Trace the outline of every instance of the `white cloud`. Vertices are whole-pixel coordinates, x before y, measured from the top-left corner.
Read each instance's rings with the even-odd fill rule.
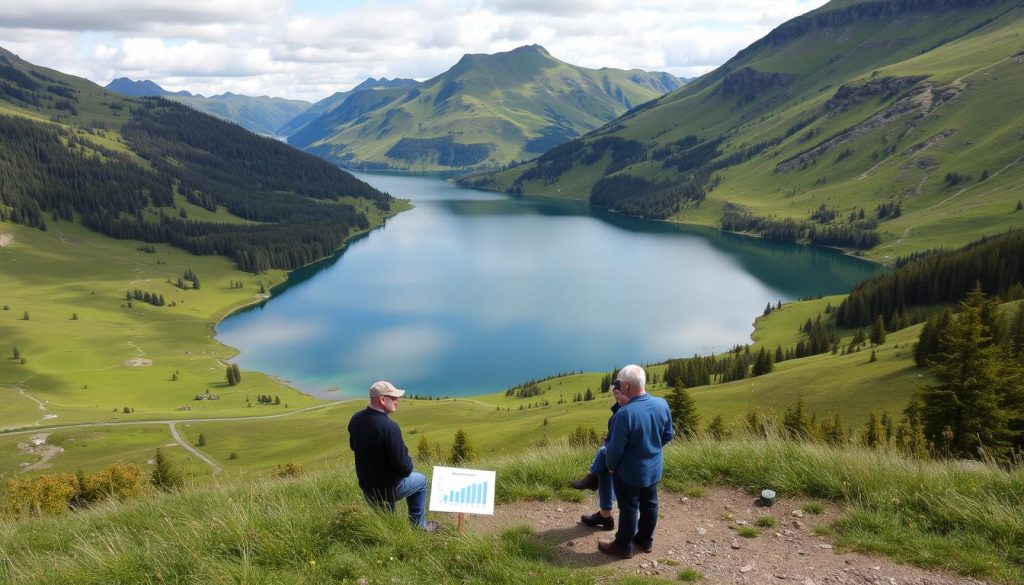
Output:
[[[493,53],[525,44],[542,44],[557,58],[581,66],[661,70],[688,77],[711,70],[785,20],[822,5],[826,0],[637,0],[630,2],[615,0],[413,0],[331,5],[315,14],[302,14],[291,0],[209,0],[202,2],[167,0],[8,0],[0,17],[0,45],[33,62],[105,83],[117,75],[152,80],[171,89],[186,89],[208,95],[232,91],[315,100],[358,83],[369,76],[429,78],[449,69],[464,53]]]

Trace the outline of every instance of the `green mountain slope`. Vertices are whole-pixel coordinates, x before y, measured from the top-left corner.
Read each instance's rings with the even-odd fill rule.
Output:
[[[163,97],[189,106],[197,110],[234,123],[259,134],[274,136],[282,125],[300,115],[311,107],[310,102],[263,96],[249,96],[236,94],[229,92],[219,95],[208,97],[184,91],[170,92],[150,80],[135,81],[122,77],[111,81],[105,88],[119,94],[137,97]]]
[[[324,127],[303,139],[306,150],[353,168],[382,168],[432,170],[494,166],[528,158],[601,125],[637,105],[678,87],[681,81],[667,74],[608,69],[594,70],[569,65],[554,58],[536,44],[493,55],[466,55],[450,70],[407,92],[404,96],[360,118],[334,127]]]
[[[506,191],[574,197],[632,214],[706,224],[778,238],[864,249],[879,259],[933,247],[962,245],[980,236],[1024,224],[1024,215],[1014,211],[1024,177],[1023,111],[1015,105],[1024,83],[1024,25],[1021,2],[1001,0],[878,0],[833,2],[778,27],[718,69],[672,93],[632,111],[603,128],[514,169],[468,180],[473,185]]]
[[[391,198],[339,169],[277,141],[259,137],[236,126],[160,98],[127,98],[107,91],[89,81],[35,66],[0,48],[0,219],[47,230],[47,223],[74,221],[112,237],[167,243],[195,254],[228,256],[246,270],[258,272],[273,268],[294,268],[333,254],[353,231],[368,228],[367,207],[389,210]],[[187,213],[186,203],[201,208],[208,217],[200,221]]]
[[[292,134],[288,135],[288,143],[301,149],[305,149],[333,133],[336,129],[354,123],[368,114],[384,107],[408,93],[409,89],[401,86],[391,88],[378,88],[366,89],[349,93],[343,101],[309,122]]]
[[[259,134],[275,136],[278,128],[307,110],[312,104],[302,100],[291,100],[275,97],[237,95],[230,92],[210,97],[196,96],[171,96],[167,98],[187,105],[197,110],[234,123]]]
[[[391,80],[383,77],[379,79],[368,78],[350,90],[342,92],[337,92],[313,104],[305,111],[288,121],[277,129],[277,135],[290,137],[302,130],[307,125],[341,105],[351,96],[363,91],[373,89],[410,89],[419,85],[418,81],[411,79],[396,78]]]

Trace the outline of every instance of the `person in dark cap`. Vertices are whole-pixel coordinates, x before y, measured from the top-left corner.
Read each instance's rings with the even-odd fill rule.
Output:
[[[354,414],[348,425],[350,447],[354,453],[357,478],[368,504],[394,511],[397,501],[407,499],[409,522],[431,532],[437,529],[437,522],[426,523],[427,480],[423,474],[415,471],[399,426],[388,417],[397,409],[399,399],[405,392],[387,381],[378,381],[370,386],[368,407]]]

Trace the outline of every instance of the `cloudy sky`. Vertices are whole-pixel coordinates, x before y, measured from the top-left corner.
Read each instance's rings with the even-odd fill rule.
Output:
[[[0,45],[29,61],[106,84],[115,77],[153,80],[169,90],[183,89],[208,95],[229,91],[251,95],[269,95],[314,101],[340,90],[347,90],[367,77],[408,77],[423,80],[449,69],[464,53],[492,53],[534,43],[543,45],[557,59],[588,67],[642,68],[691,77],[709,71],[782,22],[824,4],[823,0],[142,0],[4,0],[0,16]]]

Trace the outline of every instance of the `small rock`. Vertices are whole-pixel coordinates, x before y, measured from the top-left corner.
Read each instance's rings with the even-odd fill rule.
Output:
[[[819,543],[818,548],[827,549],[832,549],[833,547],[832,545],[828,544],[820,544]]]
[[[730,545],[731,548],[735,550],[737,550],[741,548],[740,544],[736,541],[734,539]]]
[[[656,568],[660,565],[659,564],[657,560],[654,560],[651,562],[653,567]]]
[[[707,534],[707,530],[706,529],[702,527],[698,527],[696,530],[697,534],[700,535],[705,535]]]
[[[737,525],[744,526],[749,524],[750,523],[744,520],[737,520],[736,523]]]
[[[804,523],[798,520],[794,520],[791,524],[792,527],[798,530],[800,530],[804,528]]]
[[[571,540],[566,543],[568,545],[566,546],[574,547],[576,543],[573,541]]]
[[[547,524],[547,521],[546,520],[542,520],[541,519],[540,524],[545,525]]]
[[[557,507],[556,510],[557,512],[562,513],[564,511],[562,507]]]
[[[793,516],[798,518],[802,518],[804,517],[804,513],[802,510],[798,509],[797,510],[793,510],[792,515]]]
[[[814,581],[810,579],[804,579],[806,580],[802,581],[801,585],[816,585]]]
[[[748,564],[740,568],[740,572],[743,573],[747,573],[753,570],[753,566]]]
[[[804,550],[798,550],[798,554],[801,555],[805,555],[808,553]]]

